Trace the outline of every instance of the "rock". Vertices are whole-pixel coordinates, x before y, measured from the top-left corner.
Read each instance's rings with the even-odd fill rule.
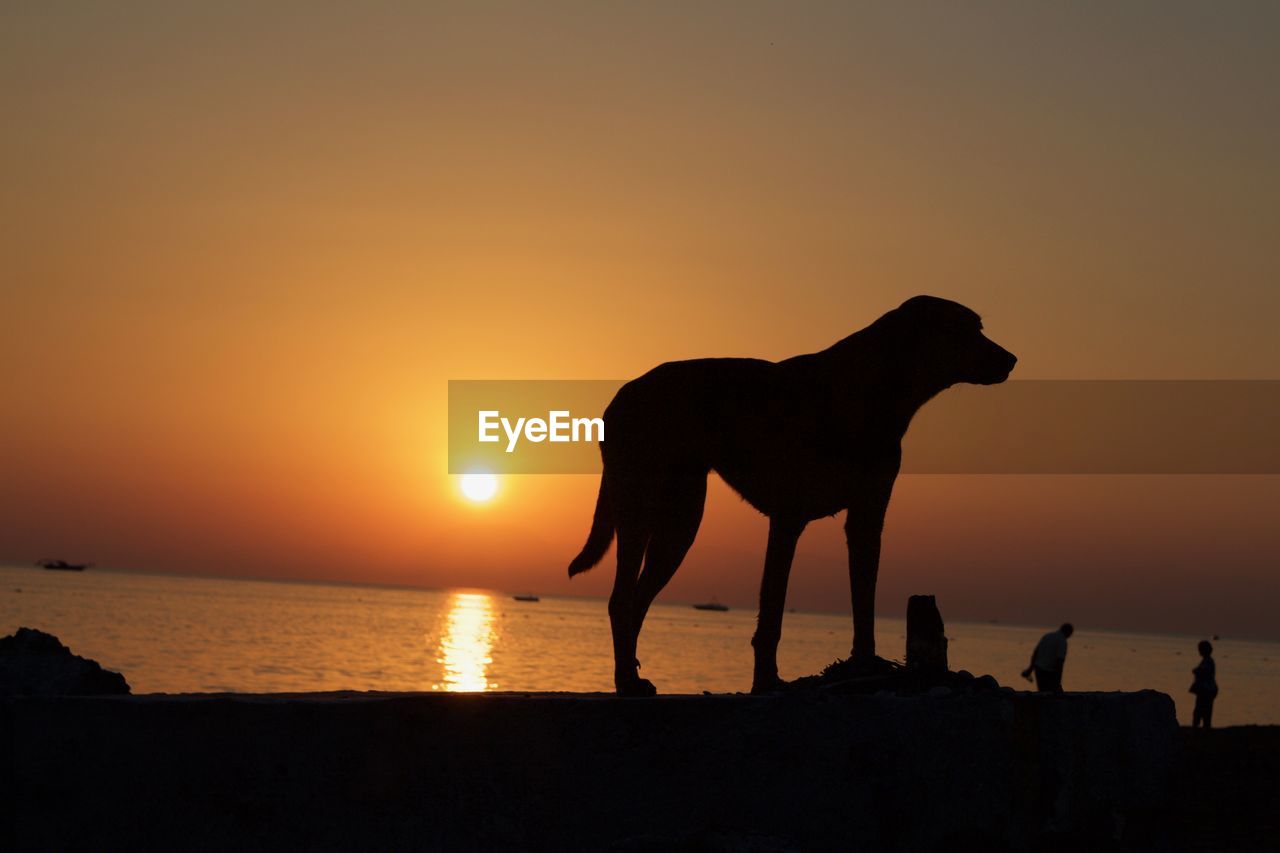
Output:
[[[909,598],[907,612],[906,666],[910,669],[925,672],[945,673],[948,669],[947,650],[948,641],[945,635],[943,621],[933,595],[914,595]]]
[[[992,676],[988,674],[979,677],[975,679],[972,686],[975,691],[984,692],[991,692],[998,691],[1000,686],[997,680]]]
[[[22,627],[13,635],[0,639],[0,696],[119,695],[130,693],[129,685],[120,673],[103,669],[98,663],[75,655],[54,636],[34,629]]]

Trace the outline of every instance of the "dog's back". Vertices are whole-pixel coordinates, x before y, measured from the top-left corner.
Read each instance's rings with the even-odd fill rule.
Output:
[[[813,356],[775,363],[756,359],[705,359],[666,363],[622,387],[605,413],[605,440],[602,449],[606,477],[616,480],[652,482],[673,477],[704,476],[713,469],[756,508],[765,513],[799,505],[802,511],[824,516],[840,511],[842,495],[827,483],[844,482],[832,474],[846,469],[848,415],[834,394],[828,373]]]

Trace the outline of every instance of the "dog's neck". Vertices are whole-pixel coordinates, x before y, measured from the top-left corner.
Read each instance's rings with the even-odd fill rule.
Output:
[[[911,389],[895,413],[898,423],[899,439],[905,434],[914,416],[927,402],[949,387],[954,383],[945,383],[935,380],[929,380],[917,375],[908,380],[908,387]]]
[[[842,340],[826,350],[813,354],[812,358],[833,381],[841,394],[861,409],[863,403],[878,413],[883,428],[899,441],[904,436],[915,414],[931,399],[956,383],[942,378],[919,363],[919,352],[910,347],[899,345],[890,331],[873,325]],[[846,377],[851,384],[842,384]]]
[[[891,394],[881,399],[880,404],[884,406],[886,415],[885,424],[899,442],[906,433],[914,416],[927,402],[947,388],[952,383],[941,383],[935,380],[931,380],[917,372],[891,368],[886,374],[883,388],[898,389],[897,395]]]

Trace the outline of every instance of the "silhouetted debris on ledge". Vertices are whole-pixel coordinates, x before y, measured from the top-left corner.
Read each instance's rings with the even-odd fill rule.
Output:
[[[21,627],[15,634],[0,639],[0,696],[121,695],[130,693],[130,688],[123,675],[102,668],[97,662],[75,655],[54,636],[31,628]]]
[[[944,671],[912,669],[894,661],[876,658],[868,661],[838,660],[824,668],[820,674],[796,679],[789,686],[791,690],[816,690],[840,694],[848,694],[913,696],[926,694],[934,696],[947,695],[954,692],[970,695],[1000,691],[1014,692],[1012,688],[1004,687],[991,675],[975,676],[967,671]]]
[[[789,690],[818,690],[842,694],[914,696],[918,695],[943,696],[956,692],[969,695],[999,691],[1013,692],[1012,688],[1003,688],[992,675],[975,676],[965,670],[950,672],[947,661],[947,642],[943,621],[933,595],[912,595],[908,601],[906,651],[907,665],[877,657],[868,659],[841,659],[830,664],[817,675],[799,678],[787,685]]]

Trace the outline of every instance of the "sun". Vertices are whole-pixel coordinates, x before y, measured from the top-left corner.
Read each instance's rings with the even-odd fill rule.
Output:
[[[460,489],[465,497],[469,500],[476,503],[483,503],[492,499],[497,493],[499,484],[497,476],[486,471],[476,471],[462,475],[459,480]]]

